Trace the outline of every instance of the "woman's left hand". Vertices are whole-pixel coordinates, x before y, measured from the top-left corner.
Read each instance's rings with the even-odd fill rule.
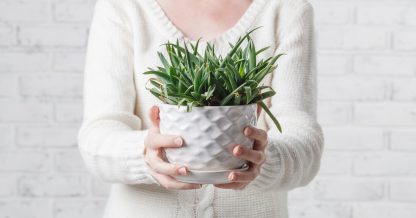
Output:
[[[248,184],[258,176],[260,172],[261,166],[265,161],[265,149],[268,143],[267,132],[261,129],[251,126],[247,126],[244,130],[244,134],[248,137],[254,140],[253,149],[246,148],[241,145],[237,145],[233,148],[232,152],[234,156],[244,159],[248,161],[249,168],[245,171],[239,172],[235,171],[229,172],[228,178],[232,183],[214,184],[215,188],[216,187],[227,189],[236,189],[241,190],[245,188]]]

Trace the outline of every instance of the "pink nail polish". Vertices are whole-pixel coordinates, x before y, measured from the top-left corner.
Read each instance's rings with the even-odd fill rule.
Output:
[[[181,167],[180,169],[179,167],[179,173],[182,175],[186,175],[187,173],[186,168],[185,167]]]
[[[235,175],[231,173],[230,174],[228,177],[230,181],[234,180],[235,179]]]
[[[178,138],[177,138],[174,140],[176,145],[181,146],[182,146],[183,141],[182,140],[179,136]]]
[[[239,146],[237,146],[234,150],[235,155],[240,155],[242,152],[242,148]]]

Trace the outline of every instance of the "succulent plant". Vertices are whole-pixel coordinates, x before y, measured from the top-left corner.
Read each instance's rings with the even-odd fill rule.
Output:
[[[161,45],[165,46],[168,55],[167,59],[159,50],[157,53],[163,66],[157,66],[157,70],[148,66],[148,70],[143,74],[151,74],[157,76],[154,78],[150,78],[146,84],[146,89],[163,102],[167,104],[174,104],[180,106],[186,106],[188,112],[195,106],[214,106],[245,105],[255,103],[260,103],[260,105],[271,118],[279,131],[282,132],[279,122],[264,103],[263,100],[276,94],[272,87],[260,83],[266,75],[273,72],[277,66],[276,62],[283,54],[279,54],[266,59],[257,60],[257,56],[262,52],[269,48],[269,46],[256,50],[254,43],[249,35],[259,27],[248,32],[244,35],[239,37],[235,44],[229,43],[230,49],[225,57],[216,54],[215,49],[213,44],[207,42],[205,50],[202,55],[198,52],[198,47],[201,37],[194,43],[190,43],[190,49],[184,41],[183,46],[179,44],[179,39],[174,43],[168,42]],[[247,43],[245,47],[241,48],[245,39]],[[148,87],[149,82],[153,87]]]

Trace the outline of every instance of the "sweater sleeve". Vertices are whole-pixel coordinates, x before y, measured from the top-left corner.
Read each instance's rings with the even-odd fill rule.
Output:
[[[314,33],[313,8],[310,3],[306,2],[296,10],[296,14],[290,22],[285,23],[278,34],[278,46],[275,54],[285,53],[278,62],[278,67],[272,76],[271,83],[277,94],[269,99],[267,103],[271,111],[278,119],[282,127],[282,133],[279,133],[269,116],[265,115],[265,120],[268,127],[268,145],[266,149],[266,160],[260,170],[260,175],[245,188],[252,189],[270,189],[287,190],[306,185],[313,179],[319,170],[324,141],[322,130],[316,119],[316,57]]]
[[[114,4],[107,0],[98,0],[95,5],[93,18],[90,26],[84,74],[83,121],[78,133],[78,143],[80,152],[87,168],[92,174],[106,181],[116,183],[134,184],[143,183],[150,184],[156,182],[149,172],[143,157],[144,145],[144,139],[147,133],[147,129],[141,131],[142,123],[140,118],[134,114],[136,95],[134,81],[134,74],[132,33],[124,13]]]

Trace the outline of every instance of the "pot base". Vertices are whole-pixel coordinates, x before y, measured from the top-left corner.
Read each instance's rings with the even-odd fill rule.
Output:
[[[245,171],[250,167],[246,164],[244,164],[241,168],[229,170],[210,171],[196,170],[189,170],[187,175],[183,176],[175,176],[175,179],[179,181],[188,183],[207,184],[216,184],[231,183],[228,178],[229,173],[233,171]]]

